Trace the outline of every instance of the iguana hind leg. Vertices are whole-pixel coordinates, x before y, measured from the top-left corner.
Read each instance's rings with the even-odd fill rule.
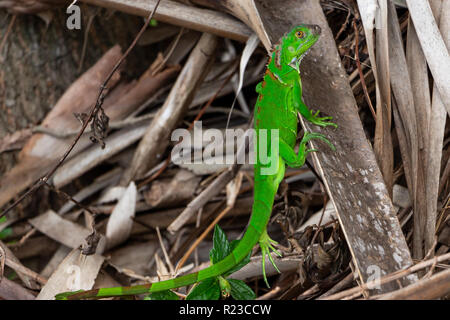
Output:
[[[282,139],[279,140],[279,149],[281,160],[291,167],[302,167],[305,161],[306,155],[310,152],[318,151],[314,149],[307,149],[306,144],[312,139],[319,139],[325,142],[334,150],[334,146],[325,137],[325,136],[319,133],[315,133],[305,132],[301,142],[298,154]],[[270,238],[266,228],[260,236],[259,243],[262,254],[262,259],[263,277],[267,286],[270,287],[267,280],[265,268],[265,260],[266,256],[277,271],[280,272],[273,259],[271,252],[273,252],[279,256],[282,254],[273,246],[277,244],[277,242]],[[277,186],[280,183],[284,176],[284,170],[280,170],[275,182]]]
[[[282,254],[273,246],[277,244],[277,242],[270,238],[267,233],[267,227],[264,227],[259,239],[259,244],[261,249],[262,255],[262,265],[263,277],[267,287],[270,287],[268,283],[265,268],[266,256],[268,256],[269,260],[276,270],[280,272],[273,259],[271,252],[273,252],[279,256]],[[270,178],[273,184],[274,190],[274,196],[280,184],[284,177],[285,171],[285,162],[282,157],[280,152],[278,157],[277,166],[277,173]],[[282,143],[284,141],[281,139],[278,140]]]
[[[306,144],[312,139],[319,139],[327,143],[332,150],[336,150],[334,146],[323,134],[317,133],[305,132],[305,133],[300,144],[298,154],[293,151],[295,150],[280,138],[279,149],[280,155],[281,157],[289,167],[294,168],[300,167],[304,165],[306,159],[307,153],[318,151],[315,149],[307,149]]]
[[[280,271],[276,265],[271,254],[271,252],[273,252],[279,256],[281,256],[281,253],[273,246],[277,244],[277,242],[270,238],[267,233],[267,228],[262,234],[259,240],[259,244],[261,249],[262,255],[262,263],[263,277],[267,287],[270,287],[269,282],[268,284],[265,268],[265,264],[266,256],[268,256],[269,260],[276,270],[280,273]]]

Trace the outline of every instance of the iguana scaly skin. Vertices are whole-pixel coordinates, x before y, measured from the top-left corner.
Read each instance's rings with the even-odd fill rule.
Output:
[[[305,118],[314,124],[321,126],[337,126],[330,122],[331,117],[318,117],[318,112],[312,114],[302,100],[302,90],[299,69],[300,62],[308,50],[318,39],[321,31],[319,26],[313,25],[302,25],[294,28],[291,32],[284,36],[273,52],[266,71],[263,81],[257,85],[258,98],[255,108],[255,127],[257,135],[256,152],[257,161],[254,167],[254,200],[251,216],[247,230],[237,246],[232,253],[219,262],[203,270],[169,280],[149,284],[127,287],[104,288],[73,293],[63,293],[56,296],[57,299],[80,299],[130,295],[157,292],[189,285],[223,274],[235,266],[246,257],[253,248],[255,244],[259,243],[263,256],[263,273],[266,281],[264,261],[266,254],[275,266],[269,251],[276,251],[273,246],[275,242],[269,238],[266,229],[271,213],[274,200],[279,184],[284,176],[286,164],[291,167],[299,167],[303,165],[307,154],[315,150],[306,148],[307,142],[315,138],[321,139],[334,148],[322,134],[306,132],[301,140],[298,153],[294,152],[297,136],[297,117],[298,111]],[[266,146],[268,161],[262,162],[258,154],[261,140]],[[272,135],[278,134],[278,147],[272,144]],[[266,132],[263,139],[260,129]]]

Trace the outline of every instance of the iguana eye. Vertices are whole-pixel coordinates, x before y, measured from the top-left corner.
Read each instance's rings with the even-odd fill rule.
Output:
[[[302,31],[298,31],[295,33],[296,37],[300,39],[304,37],[304,32]]]

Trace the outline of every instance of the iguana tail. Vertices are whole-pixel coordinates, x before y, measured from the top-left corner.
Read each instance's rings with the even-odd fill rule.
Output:
[[[255,194],[252,212],[248,227],[243,237],[237,246],[229,255],[219,262],[209,267],[202,270],[172,279],[148,284],[124,287],[103,288],[84,291],[62,293],[55,296],[56,299],[67,299],[72,300],[109,297],[141,294],[158,292],[190,285],[223,274],[235,266],[244,259],[258,242],[262,234],[266,232],[266,226],[271,214],[273,201],[277,190],[279,181],[274,183],[278,175],[274,176],[263,176],[255,177],[254,194]],[[282,171],[281,178],[285,175]],[[284,162],[282,166],[284,168]]]

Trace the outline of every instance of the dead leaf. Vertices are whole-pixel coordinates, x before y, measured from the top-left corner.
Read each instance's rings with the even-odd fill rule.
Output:
[[[53,300],[56,294],[69,291],[86,290],[92,289],[100,269],[104,261],[104,257],[98,254],[87,256],[82,255],[78,249],[73,249],[60,264],[50,277],[46,285],[42,289],[36,298],[38,300]]]
[[[49,237],[71,248],[79,248],[84,242],[86,238],[90,235],[92,231],[66,219],[62,218],[53,211],[51,210],[28,221],[37,229]],[[98,252],[103,252],[102,246],[105,245],[101,243],[98,248]]]
[[[118,202],[110,216],[106,229],[107,248],[111,248],[125,241],[129,237],[133,223],[132,217],[134,217],[136,204],[137,190],[135,183],[132,181],[127,188],[124,194]]]

